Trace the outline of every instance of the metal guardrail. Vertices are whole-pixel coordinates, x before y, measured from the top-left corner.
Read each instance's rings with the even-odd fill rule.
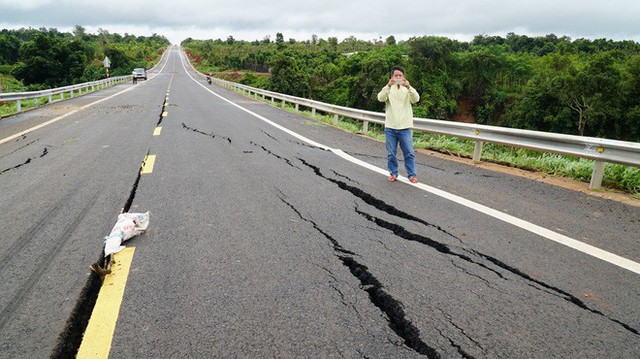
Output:
[[[640,167],[640,143],[629,142],[605,139],[508,128],[493,126],[430,119],[414,118],[414,130],[457,137],[469,140],[475,141],[473,160],[477,162],[481,161],[483,143],[487,142],[528,149],[559,154],[588,159],[595,161],[589,189],[597,189],[601,187],[606,163],[615,163],[630,166]],[[368,132],[368,122],[384,124],[385,114],[377,112],[367,111],[344,107],[256,88],[219,79],[212,79],[219,85],[245,93],[249,96],[257,97],[261,95],[263,99],[271,98],[271,102],[280,101],[283,108],[287,102],[295,105],[295,109],[299,111],[299,106],[310,108],[314,118],[317,110],[334,116],[334,123],[337,123],[339,116],[363,121],[363,133]]]
[[[32,99],[35,107],[37,106],[40,98],[48,97],[47,104],[53,102],[53,95],[61,95],[60,101],[65,99],[64,94],[69,92],[69,98],[73,98],[76,91],[81,95],[84,89],[87,94],[89,86],[93,92],[96,88],[101,89],[112,85],[118,83],[132,80],[132,75],[125,75],[123,76],[111,77],[106,79],[51,89],[37,91],[14,93],[4,93],[0,92],[0,102],[7,102],[16,101],[16,114],[22,111],[22,101]],[[155,71],[166,58],[168,51],[164,51],[160,60],[151,68],[147,72]]]
[[[53,102],[53,95],[61,95],[60,101],[65,99],[64,95],[69,92],[69,98],[73,98],[76,91],[80,96],[83,92],[87,93],[90,87],[92,92],[97,88],[99,89],[107,87],[120,82],[131,80],[131,75],[126,75],[101,80],[45,90],[37,91],[13,93],[0,93],[0,102],[7,102],[16,101],[16,113],[22,112],[22,101],[27,100],[33,100],[34,107],[36,107],[40,98],[48,97],[47,103]]]

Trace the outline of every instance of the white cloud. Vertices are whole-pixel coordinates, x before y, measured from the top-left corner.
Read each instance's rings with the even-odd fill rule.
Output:
[[[34,10],[43,5],[49,4],[53,2],[53,0],[22,0],[18,1],[14,0],[0,0],[0,9],[16,9],[26,11]]]
[[[560,36],[595,38],[605,37],[617,40],[628,39],[640,42],[640,27],[636,24],[640,14],[640,2],[623,0],[602,1],[542,0],[439,0],[415,1],[398,5],[380,0],[356,1],[335,0],[313,1],[286,0],[275,2],[252,0],[237,2],[217,0],[186,0],[174,2],[160,2],[148,0],[111,0],[103,2],[80,0],[0,0],[0,26],[13,28],[22,23],[32,27],[52,27],[72,29],[77,23],[89,29],[100,28],[119,33],[129,32],[138,35],[156,33],[167,36],[172,42],[178,42],[187,37],[200,38],[225,38],[232,34],[236,39],[255,40],[270,34],[273,39],[276,32],[282,32],[286,38],[307,39],[314,33],[323,38],[331,36],[342,38],[352,35],[366,40],[394,34],[399,40],[412,36],[439,35],[468,40],[477,34],[504,35],[509,32],[535,36],[553,33]]]

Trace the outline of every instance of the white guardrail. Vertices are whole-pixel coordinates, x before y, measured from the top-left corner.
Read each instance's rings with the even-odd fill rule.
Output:
[[[0,102],[7,102],[16,101],[16,113],[22,112],[22,101],[33,100],[34,107],[38,107],[38,102],[40,98],[48,98],[47,103],[53,103],[53,96],[60,95],[60,99],[55,101],[64,100],[67,93],[68,93],[68,98],[73,98],[76,93],[79,95],[89,92],[89,88],[93,91],[107,87],[120,82],[131,80],[131,75],[125,75],[101,80],[45,90],[37,91],[13,93],[0,93]]]
[[[416,118],[414,122],[414,130],[457,137],[469,140],[475,141],[473,161],[479,162],[481,158],[483,143],[487,142],[540,151],[561,154],[595,161],[589,189],[597,189],[601,187],[606,163],[615,163],[630,166],[640,167],[640,143],[629,142],[597,138],[543,132],[440,120]],[[233,89],[249,96],[270,98],[273,105],[277,99],[283,108],[287,102],[295,105],[295,109],[299,111],[299,106],[310,108],[314,118],[317,110],[334,116],[334,123],[337,123],[339,116],[363,121],[363,133],[367,132],[369,122],[384,124],[385,117],[384,113],[361,110],[339,106],[269,91],[219,79],[213,78],[216,83],[226,88]]]
[[[16,114],[22,111],[22,100],[33,100],[34,107],[37,107],[39,99],[44,97],[48,98],[47,103],[53,103],[53,95],[61,95],[57,102],[65,99],[64,94],[69,93],[69,98],[73,98],[76,91],[78,92],[78,96],[88,92],[90,87],[92,92],[98,89],[102,89],[115,84],[132,80],[132,75],[118,76],[100,80],[73,85],[57,88],[37,91],[14,93],[4,93],[0,92],[0,102],[7,102],[16,101]],[[146,72],[148,73],[156,70],[166,58],[168,51],[164,51],[160,60],[151,68]]]

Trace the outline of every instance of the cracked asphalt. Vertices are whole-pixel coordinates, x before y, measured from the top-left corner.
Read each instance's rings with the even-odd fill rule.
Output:
[[[636,358],[640,356],[640,277],[633,273],[403,183],[388,183],[385,177],[303,142],[214,96],[188,77],[174,48],[163,71],[129,91],[0,147],[1,234],[0,263],[0,358],[50,356],[87,280],[88,266],[95,261],[120,209],[131,199],[130,212],[152,212],[149,231],[126,243],[136,248],[111,347],[110,357],[215,358],[570,358],[601,357]],[[502,173],[497,173],[417,153],[418,174],[420,181],[636,261],[640,261],[640,209]],[[292,131],[382,168],[386,166],[384,144],[325,125],[311,124],[309,119],[199,81],[218,94]],[[46,107],[8,122],[0,121],[0,139],[10,134],[14,126],[55,116]],[[156,155],[153,173],[137,175],[146,154]],[[79,97],[67,106],[78,106],[92,99]],[[156,124],[163,127],[160,136],[152,136]]]

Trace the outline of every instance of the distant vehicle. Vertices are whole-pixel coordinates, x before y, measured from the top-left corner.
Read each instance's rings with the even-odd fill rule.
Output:
[[[135,68],[132,73],[133,78],[136,79],[142,79],[147,80],[147,76],[146,71],[144,68]]]

